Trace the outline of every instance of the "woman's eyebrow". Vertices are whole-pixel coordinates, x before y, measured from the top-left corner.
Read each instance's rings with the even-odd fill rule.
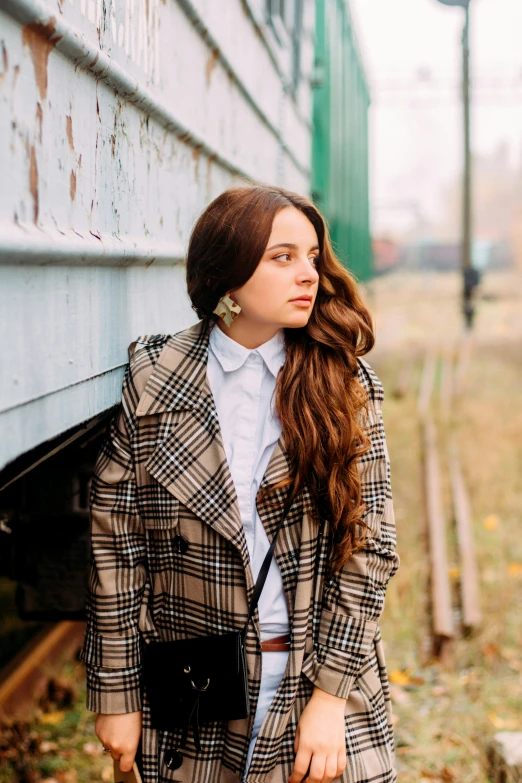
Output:
[[[289,249],[297,250],[298,248],[297,244],[291,243],[279,243],[275,245],[274,245],[266,250],[266,252],[269,252],[275,249],[282,247],[291,248]],[[313,245],[315,246],[311,247],[309,252],[313,250],[318,250],[320,249],[318,245]]]

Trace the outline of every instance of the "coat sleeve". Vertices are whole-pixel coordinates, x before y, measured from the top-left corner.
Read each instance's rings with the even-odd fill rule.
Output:
[[[381,382],[367,363],[359,359],[359,380],[367,390],[369,399],[368,414],[364,423],[365,431],[371,441],[371,449],[359,459],[362,495],[366,508],[363,519],[370,528],[366,532],[368,539],[364,548],[357,551],[337,573],[324,584],[321,613],[316,646],[303,665],[303,672],[318,687],[336,696],[347,698],[362,667],[370,656],[378,629],[378,622],[384,608],[385,594],[388,582],[398,569],[400,562],[399,556],[395,550],[396,536],[391,486],[390,467],[382,413],[383,389]]]
[[[86,707],[92,711],[107,714],[130,713],[141,709],[141,645],[138,624],[141,601],[147,580],[145,532],[137,510],[136,485],[132,453],[130,444],[133,414],[138,402],[138,395],[132,379],[131,363],[125,373],[121,403],[109,426],[106,437],[96,460],[90,495],[91,529],[91,555],[86,607],[86,631],[79,657],[86,665],[87,685]]]

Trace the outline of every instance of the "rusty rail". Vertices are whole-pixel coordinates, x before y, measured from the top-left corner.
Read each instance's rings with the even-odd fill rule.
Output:
[[[455,523],[460,577],[458,599],[463,631],[468,634],[479,627],[482,619],[480,602],[479,575],[475,549],[470,501],[460,460],[454,428],[458,412],[458,405],[467,386],[472,344],[470,335],[464,334],[457,345],[443,348],[440,381],[439,411],[448,448],[439,451],[436,422],[431,414],[439,359],[436,347],[430,346],[426,351],[417,404],[421,433],[423,456],[423,471],[430,569],[430,589],[433,653],[448,667],[453,667],[453,642],[456,632],[448,563],[448,529],[441,486],[443,471],[447,471],[451,491],[452,519]]]
[[[454,517],[456,524],[460,564],[460,587],[462,610],[462,621],[464,630],[468,633],[476,629],[480,626],[482,618],[479,589],[479,573],[477,564],[471,512],[469,498],[465,483],[455,436],[451,436],[448,449],[448,462],[451,485]]]
[[[23,719],[29,717],[38,698],[42,693],[49,677],[49,673],[68,657],[72,656],[81,644],[85,633],[85,622],[63,621],[45,629],[27,643],[0,673],[0,715],[18,719]]]
[[[424,458],[424,476],[430,567],[430,583],[434,653],[448,668],[452,666],[454,630],[451,590],[449,577],[446,541],[447,531],[442,498],[440,464],[435,423],[427,413],[422,422]]]

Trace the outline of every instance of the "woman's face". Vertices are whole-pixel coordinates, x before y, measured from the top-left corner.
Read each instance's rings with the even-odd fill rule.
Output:
[[[302,212],[294,207],[285,207],[276,214],[272,226],[272,231],[264,253],[253,275],[244,285],[230,292],[231,298],[240,305],[242,311],[236,322],[243,318],[264,326],[268,325],[287,328],[297,328],[305,326],[311,314],[317,294],[319,277],[316,267],[316,260],[319,254],[319,242],[314,226]]]

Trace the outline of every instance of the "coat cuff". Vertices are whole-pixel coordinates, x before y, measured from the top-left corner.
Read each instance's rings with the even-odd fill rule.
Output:
[[[347,699],[362,666],[371,653],[373,642],[378,630],[378,622],[334,613],[323,608],[321,615],[318,643],[311,655],[305,660],[302,671],[314,685],[335,696]]]
[[[104,637],[88,630],[85,635],[84,642],[79,654],[79,659],[86,664],[86,707],[93,712],[107,714],[117,714],[134,712],[142,709],[141,674],[141,639],[139,634],[129,637]]]

